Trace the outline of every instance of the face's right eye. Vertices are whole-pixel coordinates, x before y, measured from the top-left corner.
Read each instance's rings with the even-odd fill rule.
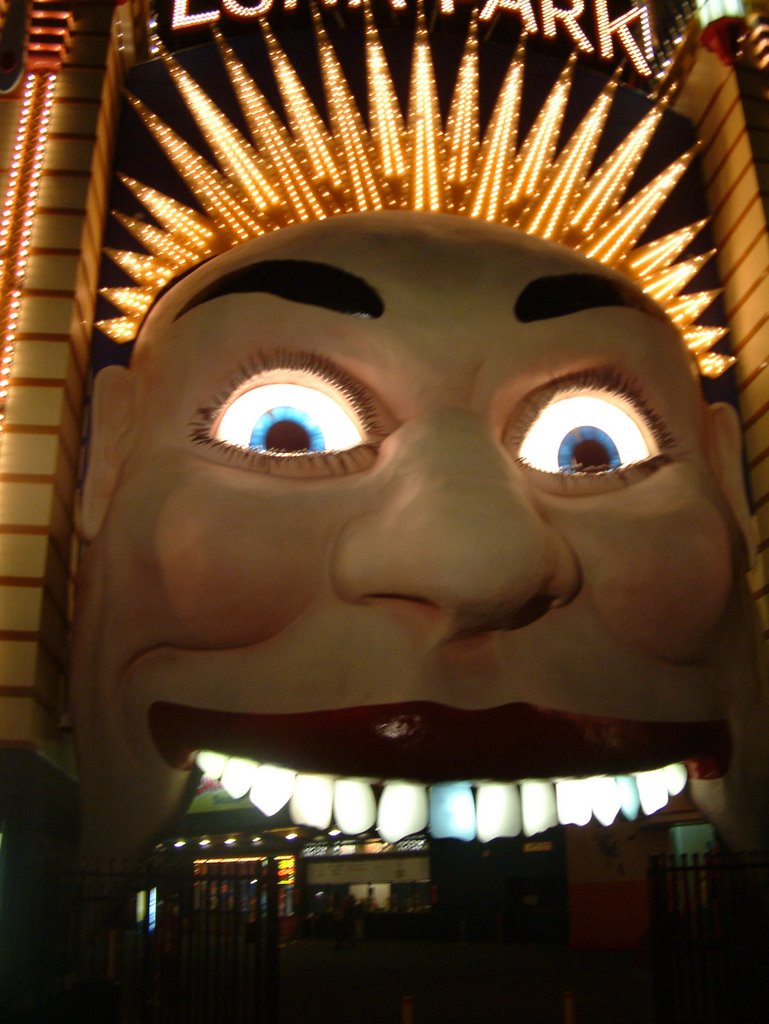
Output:
[[[309,385],[290,382],[270,382],[269,378],[263,384],[259,380],[235,397],[225,408],[213,430],[214,439],[240,447],[276,456],[305,454],[347,450],[363,443],[365,439],[364,429],[353,409],[342,397]]]
[[[288,476],[314,478],[360,472],[373,464],[385,433],[380,423],[373,397],[366,388],[324,357],[312,353],[290,352],[258,354],[249,368],[241,370],[224,391],[214,398],[209,406],[201,408],[191,426],[191,439],[195,443],[213,448],[218,455],[253,471]]]

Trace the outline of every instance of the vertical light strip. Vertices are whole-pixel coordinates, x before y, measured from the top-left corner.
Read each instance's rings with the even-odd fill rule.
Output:
[[[29,258],[30,243],[48,134],[57,75],[52,73],[44,75],[29,74],[25,81],[21,112],[12,154],[7,191],[0,220],[0,330],[2,334],[2,349],[0,373],[0,435],[4,429],[5,413],[21,306],[22,291]]]
[[[439,212],[443,210],[443,192],[442,169],[444,165],[443,152],[443,133],[428,34],[424,21],[424,12],[421,4],[417,9],[417,28],[413,56],[408,124],[410,143],[412,170],[410,205],[414,211]]]
[[[478,147],[478,85],[479,63],[475,17],[473,19],[464,54],[459,69],[446,130],[447,155],[448,159],[447,179],[449,183],[464,187],[470,181]]]
[[[503,197],[506,191],[516,151],[520,106],[523,84],[525,49],[522,40],[508,69],[504,83],[499,93],[492,117],[483,139],[480,152],[474,171],[467,211],[470,217],[483,218],[492,222],[499,221]]]
[[[525,230],[547,239],[559,238],[563,224],[580,193],[586,179],[607,118],[616,88],[616,78],[611,80],[573,133],[541,185],[539,192],[531,208],[522,218],[521,227]]]

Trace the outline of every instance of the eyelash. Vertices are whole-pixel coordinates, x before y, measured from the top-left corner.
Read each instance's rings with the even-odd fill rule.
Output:
[[[524,439],[540,412],[558,396],[574,391],[587,390],[598,391],[624,399],[644,421],[659,449],[659,454],[645,461],[598,474],[584,474],[589,479],[612,477],[619,482],[631,482],[627,479],[637,474],[648,475],[669,461],[667,453],[676,443],[659,414],[651,407],[638,384],[612,367],[597,367],[556,378],[526,399],[517,417],[515,426],[506,436],[506,442],[515,452],[519,451]],[[566,487],[578,486],[583,474],[552,474]]]
[[[378,420],[372,401],[363,387],[327,359],[312,353],[279,351],[272,353],[259,353],[241,366],[229,384],[213,397],[209,405],[199,409],[191,425],[192,442],[213,448],[228,460],[265,474],[278,472],[282,475],[294,475],[326,477],[358,472],[373,464],[385,434]],[[353,448],[337,451],[274,455],[221,441],[212,436],[213,426],[225,409],[250,382],[273,370],[303,372],[331,385],[352,407],[365,433],[373,439]],[[674,446],[675,440],[660,417],[645,398],[639,385],[612,367],[598,367],[555,378],[526,399],[516,419],[515,427],[506,434],[505,442],[515,453],[519,450],[524,438],[541,411],[560,394],[582,390],[599,391],[622,398],[642,417],[660,450],[659,454],[645,461],[599,474],[589,474],[589,480],[609,477],[618,484],[626,484],[636,477],[649,475],[668,461],[667,451]],[[552,474],[565,489],[581,485],[582,474]]]
[[[211,447],[231,461],[263,473],[280,471],[281,475],[332,476],[361,471],[373,462],[384,434],[373,404],[364,388],[333,363],[321,356],[307,352],[278,351],[270,353],[258,353],[241,366],[231,380],[213,397],[208,405],[199,409],[191,425],[191,438],[194,443]],[[275,370],[304,373],[330,385],[353,409],[363,430],[372,439],[349,450],[273,455],[266,452],[240,447],[212,436],[213,427],[228,405],[262,375]]]

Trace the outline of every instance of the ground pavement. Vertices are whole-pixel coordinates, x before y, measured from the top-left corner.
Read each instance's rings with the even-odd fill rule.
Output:
[[[281,1024],[338,1024],[344,1020],[364,1024],[402,1024],[401,996],[413,996],[413,1024],[628,1024],[652,1024],[650,972],[639,969],[637,954],[625,951],[570,950],[556,945],[372,942],[362,941],[338,949],[332,940],[307,940],[287,945],[281,955]],[[572,993],[572,1018],[564,1013],[564,995],[568,991]]]

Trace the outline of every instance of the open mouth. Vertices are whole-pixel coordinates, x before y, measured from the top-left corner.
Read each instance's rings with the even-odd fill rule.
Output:
[[[428,828],[435,838],[491,839],[521,834],[532,836],[558,824],[586,825],[592,818],[608,827],[621,815],[628,820],[655,813],[684,788],[688,777],[712,779],[725,774],[730,755],[728,731],[723,720],[688,723],[641,722],[554,711],[519,703],[475,712],[427,702],[348,708],[330,711],[269,715],[228,713],[159,701],[150,708],[150,728],[159,750],[169,763],[187,769],[195,763],[206,776],[217,779],[233,799],[247,796],[269,818],[288,805],[293,823],[323,829],[333,825],[350,836],[376,828],[389,843]]]

